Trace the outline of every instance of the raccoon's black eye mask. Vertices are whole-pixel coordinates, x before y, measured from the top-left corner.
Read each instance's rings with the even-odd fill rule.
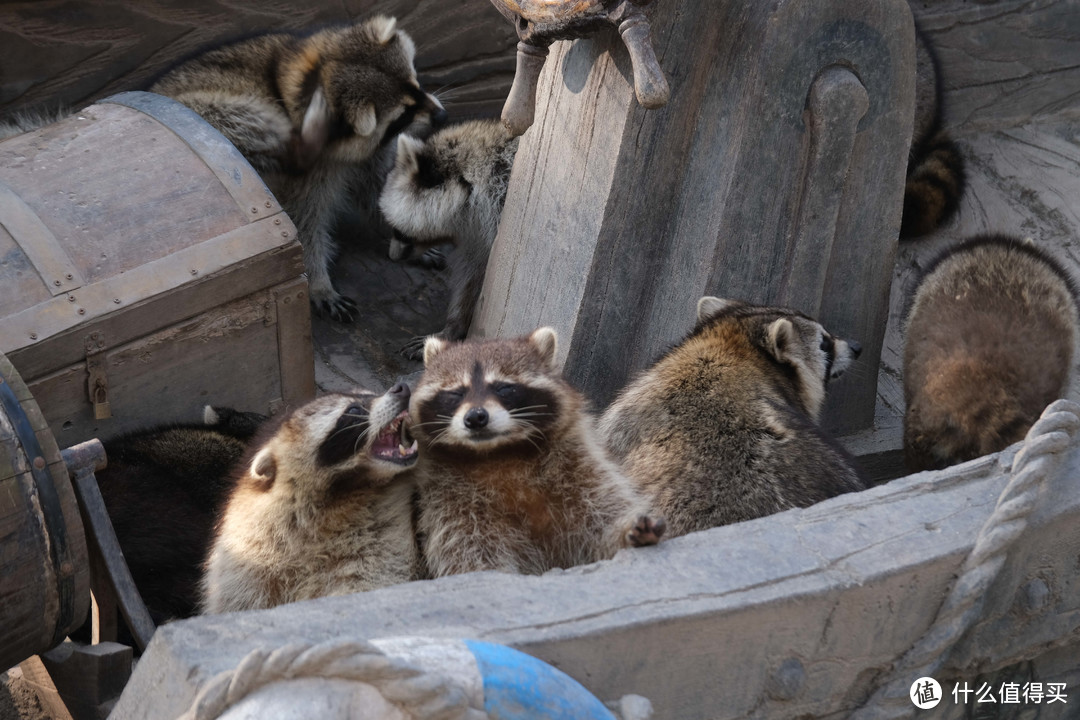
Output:
[[[417,171],[415,177],[419,187],[428,189],[437,187],[443,184],[446,178],[436,166],[434,161],[429,155],[419,155],[417,158]]]
[[[361,405],[355,404],[349,407],[339,418],[334,428],[318,449],[317,460],[322,466],[329,466],[337,464],[354,455],[369,429],[369,411]]]

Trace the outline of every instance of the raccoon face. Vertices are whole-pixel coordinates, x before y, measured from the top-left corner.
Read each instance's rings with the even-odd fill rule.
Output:
[[[862,351],[859,343],[842,339],[831,334],[820,324],[799,312],[784,308],[752,306],[737,300],[729,300],[706,296],[700,299],[698,306],[699,326],[721,316],[730,315],[750,324],[749,333],[754,340],[773,360],[793,371],[797,395],[805,411],[816,421],[820,413],[828,383],[840,377],[851,365]]]
[[[465,179],[463,171],[454,154],[438,152],[432,143],[425,143],[409,135],[399,135],[395,166],[388,177],[380,198],[380,207],[388,222],[397,230],[415,240],[425,242],[436,242],[460,232],[461,219],[473,190],[472,184]]]
[[[425,371],[413,399],[412,410],[418,420],[414,431],[434,451],[456,452],[463,450],[482,453],[504,448],[540,449],[550,432],[558,425],[564,402],[561,382],[554,369],[556,337],[552,328],[541,328],[526,338],[498,341],[450,343],[434,337],[428,339],[424,351]]]
[[[316,34],[305,41],[298,59],[288,73],[284,85],[293,91],[288,95],[301,99],[293,114],[303,113],[300,142],[310,152],[323,152],[332,158],[347,162],[359,162],[367,159],[382,145],[392,140],[403,130],[424,133],[445,123],[446,113],[438,99],[422,90],[417,81],[414,65],[415,47],[408,35],[397,29],[395,19],[381,16],[343,30],[335,29]]]
[[[252,459],[247,475],[268,491],[278,482],[297,483],[302,478],[316,478],[321,487],[307,489],[312,492],[329,494],[367,487],[381,487],[414,464],[418,456],[418,446],[409,433],[409,387],[400,383],[381,396],[362,391],[355,394],[334,394],[321,397],[301,407],[285,420],[272,438]]]

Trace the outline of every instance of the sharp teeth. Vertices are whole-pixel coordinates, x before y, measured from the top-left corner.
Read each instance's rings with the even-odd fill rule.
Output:
[[[410,445],[409,451],[410,453],[415,452],[418,450],[418,441],[414,439],[411,446]]]
[[[400,454],[403,455],[407,454],[407,450],[403,445],[399,443],[398,449]]]

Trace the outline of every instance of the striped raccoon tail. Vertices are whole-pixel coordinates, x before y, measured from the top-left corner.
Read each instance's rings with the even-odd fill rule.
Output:
[[[932,232],[949,219],[956,212],[965,184],[964,161],[958,147],[945,132],[938,132],[925,142],[909,163],[904,194],[904,203],[900,235],[902,239],[918,237]]]

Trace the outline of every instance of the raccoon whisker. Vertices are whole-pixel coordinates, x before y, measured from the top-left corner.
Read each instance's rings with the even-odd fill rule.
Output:
[[[446,420],[436,420],[420,423],[412,423],[408,426],[411,428],[417,428],[434,425],[442,426],[446,426],[449,422]]]
[[[520,412],[512,411],[507,414],[511,417],[515,419],[521,418],[538,417],[544,417],[553,416],[553,413],[525,412]]]
[[[334,438],[339,434],[353,430],[360,425],[358,423],[349,426],[337,429],[330,434],[327,439]],[[366,436],[371,430],[370,425],[360,433],[360,438],[366,437]]]
[[[539,405],[525,406],[512,409],[508,411],[512,414],[518,412],[527,410],[531,410],[541,408],[546,408],[549,406],[546,404],[537,404]]]

